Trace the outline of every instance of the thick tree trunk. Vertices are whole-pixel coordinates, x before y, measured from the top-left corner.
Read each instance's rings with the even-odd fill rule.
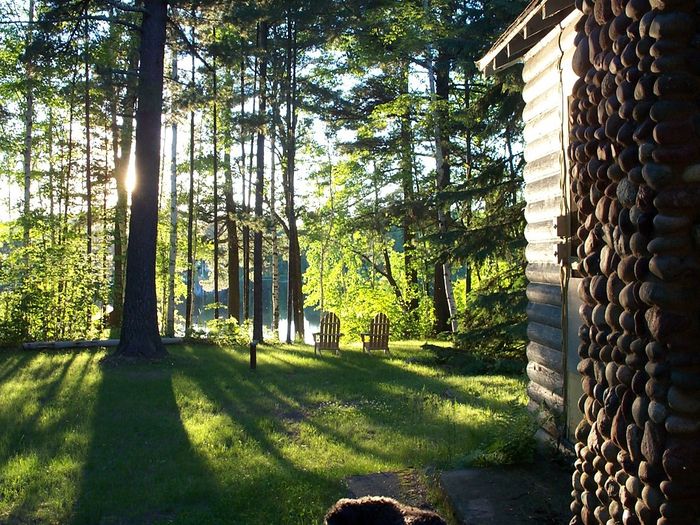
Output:
[[[34,113],[33,70],[32,59],[27,55],[25,68],[26,78],[25,109],[24,120],[24,142],[23,161],[24,183],[23,224],[23,237],[24,245],[27,246],[30,241],[30,231],[31,223],[30,219],[31,205],[31,176],[32,154],[32,138]],[[28,16],[29,22],[26,40],[26,47],[28,53],[33,39],[34,0],[30,0]]]
[[[435,316],[435,333],[448,332],[451,328],[449,321],[449,309],[445,291],[444,263],[438,262],[434,268],[433,295],[433,304]]]
[[[262,285],[263,267],[263,230],[260,225],[262,221],[262,209],[264,178],[265,132],[265,124],[258,129],[257,144],[255,202],[255,215],[257,226],[254,236],[254,256],[253,325],[253,339],[259,342],[263,342],[263,289]],[[267,50],[267,22],[261,21],[259,27],[259,46],[262,55],[259,62],[260,75],[259,86],[259,113],[264,120],[266,114],[267,76],[267,58],[265,54]]]
[[[301,258],[295,204],[295,180],[296,129],[297,123],[297,83],[296,76],[297,62],[296,29],[290,15],[287,21],[287,51],[286,56],[287,78],[287,109],[287,139],[285,144],[287,165],[286,167],[285,210],[288,223],[289,253],[288,292],[291,296],[292,312],[296,335],[300,340],[304,341],[304,303],[302,283]],[[288,311],[288,319],[290,315]]]
[[[158,211],[158,189],[164,60],[164,48],[166,35],[167,5],[166,0],[144,0],[145,13],[143,17],[141,32],[138,102],[136,117],[136,146],[135,155],[138,186],[132,194],[132,205],[127,256],[127,269],[123,324],[119,344],[116,351],[116,356],[150,358],[159,358],[168,354],[162,343],[158,329],[155,276]]]
[[[435,132],[436,187],[437,191],[444,190],[450,183],[450,171],[449,156],[450,152],[449,137],[445,125],[447,121],[447,105],[449,98],[449,79],[450,59],[441,48],[438,54],[435,68],[428,58],[428,70],[431,98],[434,104],[439,101],[440,105],[434,108]],[[435,273],[436,283],[434,297],[434,303],[436,315],[436,329],[441,332],[449,320],[451,332],[456,332],[458,328],[457,314],[451,278],[451,266],[446,255],[442,255],[436,264]],[[441,233],[446,233],[448,216],[443,207],[438,207],[438,226]],[[437,280],[440,275],[443,280],[442,286],[438,286]],[[444,317],[446,311],[448,319]]]
[[[168,279],[168,292],[165,335],[170,337],[174,337],[175,325],[175,276],[177,249],[177,146],[178,125],[176,121],[173,100],[171,110],[171,133],[172,137],[171,144],[170,211],[170,227],[169,250]],[[171,65],[171,78],[176,82],[178,78],[177,61],[177,52],[173,50]]]

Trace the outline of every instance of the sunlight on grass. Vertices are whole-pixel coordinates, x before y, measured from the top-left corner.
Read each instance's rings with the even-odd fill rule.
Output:
[[[0,386],[0,489],[0,521],[9,523],[31,521],[55,523],[61,520],[57,517],[69,515],[80,486],[81,473],[92,436],[91,418],[100,378],[94,355],[87,353],[44,355],[39,356],[17,353],[2,354],[4,368],[16,368],[11,376],[4,377]]]
[[[2,353],[0,361],[0,522],[96,523],[101,522],[196,523],[317,523],[331,504],[345,493],[343,479],[353,475],[431,465],[440,468],[462,465],[492,450],[489,446],[526,420],[524,382],[521,376],[484,375],[462,376],[429,364],[418,342],[394,344],[391,356],[363,354],[358,347],[345,347],[341,357],[314,358],[310,347],[260,346],[257,371],[249,371],[247,351],[206,346],[172,347],[171,358],[162,363],[110,368],[99,367],[102,351],[50,354]]]

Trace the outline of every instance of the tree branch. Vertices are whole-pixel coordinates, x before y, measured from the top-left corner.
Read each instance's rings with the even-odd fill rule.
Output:
[[[173,27],[177,33],[183,41],[185,45],[188,49],[205,67],[209,72],[214,72],[214,68],[205,60],[196,48],[193,43],[189,40],[187,36],[181,27],[177,23],[170,19],[168,21]]]
[[[0,25],[25,25],[29,26],[38,25],[46,23],[74,22],[87,20],[100,21],[122,25],[136,31],[140,31],[142,29],[137,25],[117,18],[98,15],[88,15],[90,16],[51,18],[44,18],[40,20],[33,21],[15,20],[0,20]]]
[[[97,15],[88,15],[88,16],[53,19],[48,19],[48,21],[53,22],[81,21],[85,20],[100,21],[121,25],[133,30],[140,32],[141,31],[141,27],[135,24],[113,17]]]
[[[384,250],[384,258],[386,267],[384,269],[375,263],[365,254],[350,247],[351,251],[365,261],[381,275],[387,279],[402,307],[405,307],[405,302],[399,286],[392,274],[390,262],[387,250]]]
[[[147,13],[147,10],[144,8],[139,6],[127,4],[118,0],[101,0],[111,6],[123,11],[143,13]]]
[[[274,217],[276,221],[280,224],[285,232],[288,238],[289,236],[289,227],[284,221],[282,217],[275,211],[274,213]]]

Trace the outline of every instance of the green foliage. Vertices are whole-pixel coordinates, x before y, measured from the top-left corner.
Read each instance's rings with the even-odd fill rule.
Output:
[[[484,442],[476,449],[462,459],[461,463],[467,466],[473,466],[484,467],[498,465],[508,465],[524,463],[532,463],[536,445],[534,436],[537,426],[532,418],[528,413],[524,413],[517,404],[511,404],[508,408],[494,416],[495,428],[495,434],[489,436],[489,440]]]
[[[170,10],[172,26],[185,31],[194,49],[186,48],[177,28],[168,42],[167,57],[174,53],[189,64],[165,89],[167,124],[179,121],[178,198],[181,212],[188,202],[188,145],[193,144],[193,212],[178,214],[174,301],[180,307],[185,295],[187,219],[194,216],[194,256],[198,264],[213,265],[213,239],[219,240],[220,270],[226,269],[224,228],[213,229],[214,216],[223,219],[223,172],[229,170],[237,224],[265,234],[264,255],[268,261],[270,231],[279,225],[279,234],[299,217],[301,243],[310,266],[304,278],[309,305],[339,314],[347,338],[355,341],[376,313],[385,312],[392,321],[392,337],[422,337],[445,328],[444,303],[434,288],[436,262],[451,264],[458,302],[460,346],[481,357],[523,357],[524,265],[520,81],[517,69],[486,79],[476,72],[474,62],[523,7],[525,1],[457,2],[375,1],[224,2],[208,1]],[[37,3],[37,25],[8,24],[0,29],[0,96],[6,103],[0,110],[0,162],[14,191],[22,186],[23,114],[29,87],[34,95],[32,166],[32,214],[43,206],[66,233],[32,215],[21,220],[31,225],[33,241],[26,254],[13,239],[2,275],[1,340],[86,336],[99,332],[99,311],[107,301],[105,283],[115,266],[112,248],[114,185],[119,138],[129,137],[126,114],[131,113],[135,36],[128,27],[105,19],[138,24],[142,15],[102,3],[49,1]],[[267,187],[262,220],[251,218],[251,202],[241,203],[252,188],[245,183],[254,171],[254,137],[259,130],[275,140],[275,152],[267,155],[277,169],[276,224],[269,207],[273,200]],[[158,308],[163,326],[167,309],[170,246],[168,152],[163,150],[156,272]],[[93,262],[82,260],[79,235],[85,233],[86,195],[84,191],[87,137],[91,138]],[[213,208],[213,73],[216,68],[219,118],[219,210]],[[222,344],[244,340],[245,331],[219,322],[202,335],[217,334]],[[263,59],[268,65],[268,114],[262,114],[255,80]],[[9,19],[21,19],[28,4],[0,0],[0,7]],[[268,50],[258,48],[256,30],[262,20],[270,26]],[[84,92],[89,74],[90,130],[85,130]],[[472,275],[473,291],[459,296],[465,267]],[[437,178],[437,143],[449,167]],[[184,114],[195,112],[195,135],[191,137]],[[298,187],[279,176],[290,166]],[[218,285],[227,288],[228,272],[220,271]],[[197,284],[213,289],[212,278]],[[80,20],[84,12],[96,19]],[[279,239],[281,253],[287,240]]]
[[[426,337],[432,330],[433,316],[431,300],[424,291],[409,288],[404,271],[404,254],[396,249],[396,243],[390,235],[380,235],[374,230],[354,231],[358,224],[357,219],[351,216],[344,200],[355,198],[351,182],[342,187],[314,216],[317,220],[309,223],[306,251],[309,266],[304,275],[307,303],[323,311],[333,311],[339,316],[343,332],[348,340],[357,340],[362,332],[366,332],[372,318],[378,313],[385,313],[391,321],[391,336],[395,338]],[[407,312],[408,303],[413,296],[417,299],[417,311]],[[382,220],[376,214],[373,220]],[[343,172],[342,165],[337,171]],[[352,179],[352,171],[347,176]]]
[[[252,323],[249,319],[240,325],[236,319],[230,318],[211,319],[207,323],[208,334],[207,337],[210,341],[219,346],[244,346],[250,344],[250,336]]]
[[[481,273],[481,277],[464,299],[465,303],[460,316],[461,331],[454,337],[459,347],[480,358],[525,360],[526,334],[526,319],[525,310],[527,302],[525,291],[526,281],[521,267],[509,267],[504,261],[491,267],[485,267]]]
[[[85,254],[85,245],[80,239],[70,238],[60,245],[40,242],[37,238],[27,247],[20,246],[17,240],[11,237],[4,240],[4,249],[0,255],[0,345],[18,344],[25,341],[75,339],[98,336],[105,321],[102,309],[107,284],[96,275]]]

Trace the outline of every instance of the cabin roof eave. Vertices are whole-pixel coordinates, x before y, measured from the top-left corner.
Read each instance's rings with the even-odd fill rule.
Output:
[[[486,54],[476,62],[477,67],[483,74],[490,75],[518,63],[522,63],[524,55],[546,34],[553,28],[564,20],[575,8],[573,0],[533,0],[497,40]]]

